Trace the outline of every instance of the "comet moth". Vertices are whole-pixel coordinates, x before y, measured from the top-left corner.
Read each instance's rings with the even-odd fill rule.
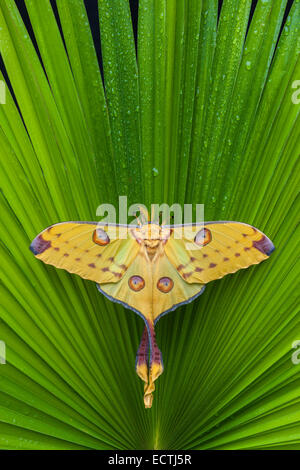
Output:
[[[120,225],[97,222],[65,222],[54,224],[42,231],[31,243],[30,248],[36,257],[46,263],[73,273],[97,283],[98,290],[107,298],[122,305],[138,314],[144,320],[145,325],[136,359],[136,372],[144,382],[144,403],[146,408],[151,408],[156,379],[163,373],[162,355],[155,338],[155,325],[162,316],[182,305],[189,303],[202,294],[207,283],[267,259],[274,249],[274,245],[268,237],[253,226],[244,223],[229,221],[205,222],[200,224],[178,225],[161,225],[154,221],[150,221],[143,215],[135,224]]]

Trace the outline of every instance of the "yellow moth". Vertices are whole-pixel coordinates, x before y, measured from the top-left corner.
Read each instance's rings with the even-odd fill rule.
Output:
[[[156,343],[154,327],[160,317],[182,305],[190,302],[202,294],[206,284],[227,274],[260,262],[268,258],[275,247],[269,238],[251,225],[230,221],[208,222],[200,224],[162,226],[157,223],[148,222],[125,226],[93,222],[66,222],[52,225],[39,234],[33,241],[30,248],[36,257],[46,263],[78,275],[85,279],[95,281],[100,292],[112,301],[119,303],[132,310],[143,318],[145,326],[136,361],[136,372],[144,382],[144,402],[146,409],[152,406],[154,383],[163,371],[162,355]]]

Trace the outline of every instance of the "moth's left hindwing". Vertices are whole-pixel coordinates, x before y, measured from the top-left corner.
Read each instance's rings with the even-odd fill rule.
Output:
[[[201,283],[205,284],[211,281],[222,277],[227,274],[235,272],[240,269],[249,267],[250,265],[257,264],[268,258],[274,249],[274,245],[268,237],[256,228],[247,224],[236,222],[207,222],[201,225],[193,225],[171,226],[169,227],[172,231],[169,239],[165,246],[165,253],[172,264],[185,282],[190,283]]]
[[[56,224],[49,227],[39,234],[33,241],[30,248],[36,257],[46,263],[78,275],[82,277],[99,283],[118,282],[124,275],[128,268],[135,258],[139,250],[139,244],[130,236],[130,228],[127,233],[127,238],[119,238],[120,236],[124,237],[126,227],[101,225],[95,222],[66,222]]]
[[[152,297],[152,274],[151,265],[147,261],[144,254],[144,250],[140,249],[137,255],[119,283],[109,283],[102,285],[99,282],[97,286],[100,292],[104,294],[108,298],[113,301],[119,303],[141,315],[146,319],[151,321],[153,304]]]

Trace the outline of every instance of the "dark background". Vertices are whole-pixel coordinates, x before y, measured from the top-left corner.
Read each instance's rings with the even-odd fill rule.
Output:
[[[103,73],[101,54],[98,8],[98,4],[97,0],[84,0],[90,24],[94,42],[96,50],[101,71]],[[14,0],[19,10],[30,36],[39,55],[39,53],[25,5],[25,0]],[[137,38],[138,8],[138,0],[129,0],[132,15],[133,29],[136,41]],[[1,55],[0,56],[0,69],[3,74],[12,94],[14,97]],[[288,15],[294,0],[288,0],[287,6],[284,17],[282,28]],[[59,26],[60,28],[60,23],[56,5],[56,0],[51,0],[52,7],[54,11]],[[251,20],[256,5],[259,0],[253,0],[251,9],[250,18],[249,20]],[[223,0],[219,0],[219,15],[222,7]],[[277,1],[279,0],[272,0]]]

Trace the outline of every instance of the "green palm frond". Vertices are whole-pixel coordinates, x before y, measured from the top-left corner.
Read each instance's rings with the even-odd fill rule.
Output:
[[[300,364],[292,363],[292,344],[300,338],[299,293],[299,197],[299,100],[293,98],[300,75],[299,44],[300,2],[295,0],[286,16],[287,0],[258,0],[252,17],[250,0],[224,0],[219,17],[217,0],[139,0],[137,55],[128,0],[102,0],[98,1],[104,82],[101,75],[84,0],[57,0],[58,22],[49,0],[25,0],[35,40],[29,35],[14,0],[0,2],[0,50],[11,87],[6,89],[6,104],[0,104],[0,185],[1,229],[0,340],[6,344],[6,364],[0,364],[0,448],[53,449],[128,449],[132,448],[223,449],[300,449]],[[156,329],[165,364],[165,373],[159,378],[152,410],[143,409],[142,387],[133,367],[143,323],[136,315],[102,297],[92,283],[36,261],[27,246],[43,228],[63,220],[94,220],[99,203],[117,203],[119,195],[128,195],[128,203],[205,203],[205,220],[237,220],[250,223],[264,231],[277,247],[269,261],[210,284],[201,298],[163,318]]]

